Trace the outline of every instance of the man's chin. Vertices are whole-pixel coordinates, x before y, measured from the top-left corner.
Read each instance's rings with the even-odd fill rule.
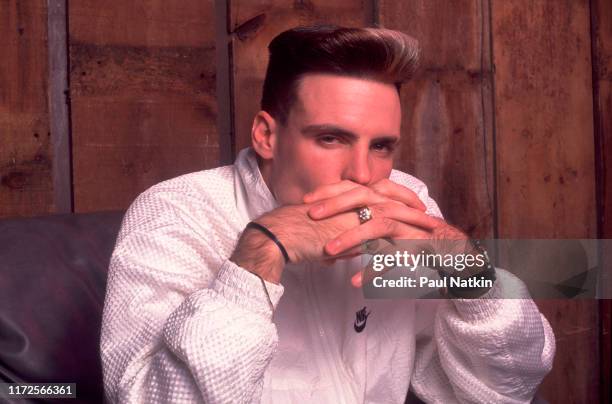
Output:
[[[275,197],[276,200],[279,206],[298,205],[304,204],[303,198],[305,194],[304,192],[303,194],[302,194],[298,196],[285,196],[279,195]]]

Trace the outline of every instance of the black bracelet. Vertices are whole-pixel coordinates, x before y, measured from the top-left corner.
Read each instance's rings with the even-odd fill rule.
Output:
[[[285,260],[285,263],[289,263],[290,261],[288,254],[285,248],[275,235],[268,229],[264,226],[258,223],[254,222],[249,222],[245,228],[251,228],[256,229],[262,232],[276,244],[280,250]]]

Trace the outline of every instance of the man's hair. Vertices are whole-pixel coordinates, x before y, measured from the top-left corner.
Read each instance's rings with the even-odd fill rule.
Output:
[[[401,84],[411,78],[416,70],[419,58],[418,42],[409,36],[398,31],[379,28],[349,28],[333,26],[312,26],[291,29],[276,36],[269,45],[269,61],[263,88],[261,108],[283,124],[287,123],[289,112],[296,100],[298,86],[302,77],[307,74],[321,73],[369,79],[395,85],[399,92]]]

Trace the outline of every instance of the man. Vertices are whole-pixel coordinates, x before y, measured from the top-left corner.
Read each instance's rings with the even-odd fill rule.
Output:
[[[518,280],[500,270],[494,287],[477,293],[488,299],[416,300],[365,300],[359,287],[361,258],[351,258],[365,239],[468,239],[462,232],[445,223],[424,184],[415,178],[392,169],[394,150],[400,139],[401,112],[398,87],[413,74],[419,53],[414,40],[391,30],[312,27],[287,30],[272,41],[261,109],[252,123],[252,149],[242,150],[234,165],[190,174],[156,185],[138,197],[126,214],[111,262],[103,321],[101,346],[107,399],[122,402],[403,402],[409,389],[428,402],[529,402],[541,380],[552,365],[554,338],[549,326],[530,299],[496,300],[504,288],[522,288]]]

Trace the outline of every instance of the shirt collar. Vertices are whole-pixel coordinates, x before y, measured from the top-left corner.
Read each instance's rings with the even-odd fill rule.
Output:
[[[268,212],[278,207],[279,205],[262,177],[257,161],[254,150],[249,147],[240,151],[234,164],[236,173],[235,180],[235,188],[238,208],[242,213],[246,213],[249,221],[255,219]]]

